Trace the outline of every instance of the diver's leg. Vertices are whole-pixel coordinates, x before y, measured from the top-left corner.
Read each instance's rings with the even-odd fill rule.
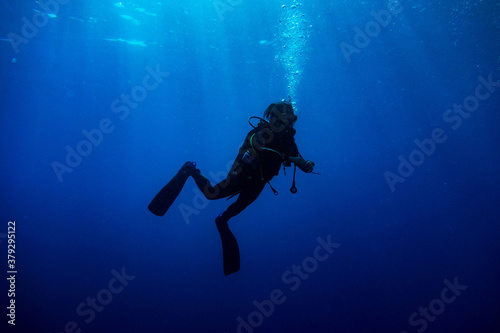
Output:
[[[216,218],[216,225],[221,238],[223,255],[223,262],[224,274],[227,275],[237,272],[240,267],[240,256],[238,243],[235,237],[229,228],[227,221],[232,217],[238,214],[254,201],[260,194],[264,186],[259,184],[259,185],[248,188],[241,192],[236,202],[231,205],[227,210]]]
[[[200,191],[204,194],[207,199],[212,200],[223,198],[234,194],[239,192],[241,187],[241,183],[238,176],[232,177],[228,175],[226,179],[213,186],[207,178],[201,174],[200,170],[193,167],[190,170],[190,174],[194,180]]]
[[[228,220],[242,212],[248,206],[255,201],[262,191],[266,183],[259,183],[246,188],[242,190],[237,199],[234,203],[230,205],[226,211],[219,215],[220,221],[219,223],[227,223]]]

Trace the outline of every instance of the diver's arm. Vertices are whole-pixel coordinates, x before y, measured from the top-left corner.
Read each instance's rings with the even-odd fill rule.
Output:
[[[288,160],[296,165],[303,171],[307,173],[308,173],[312,172],[315,164],[312,161],[308,160],[307,161],[302,158],[303,157],[299,155],[295,157],[291,156],[288,156]]]

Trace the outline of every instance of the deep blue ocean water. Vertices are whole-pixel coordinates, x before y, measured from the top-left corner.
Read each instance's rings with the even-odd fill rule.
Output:
[[[500,333],[500,189],[500,4],[496,1],[295,1],[230,0],[184,1],[121,1],[32,0],[0,4],[1,198],[0,223],[2,332],[217,332],[224,333],[305,332],[352,333],[385,332],[449,332]],[[297,194],[290,193],[293,168],[271,180],[278,197],[267,186],[256,201],[228,224],[240,243],[241,271],[228,276],[223,275],[221,242],[213,219],[235,200],[204,201],[191,178],[165,217],[156,217],[146,209],[151,199],[185,162],[192,159],[212,181],[223,179],[249,129],[248,117],[262,114],[269,104],[291,97],[298,115],[296,140],[302,156],[315,162],[319,175],[296,173]],[[15,234],[7,227],[15,220]]]

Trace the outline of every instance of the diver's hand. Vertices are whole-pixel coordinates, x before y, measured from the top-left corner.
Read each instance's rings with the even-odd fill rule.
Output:
[[[297,166],[304,172],[308,173],[312,172],[315,164],[312,161],[308,160],[304,160],[300,155],[295,157],[289,156],[289,161],[293,163]]]
[[[307,160],[308,161],[303,160],[303,163],[302,163],[298,165],[301,170],[307,173],[311,173],[313,170],[315,165],[313,161]]]

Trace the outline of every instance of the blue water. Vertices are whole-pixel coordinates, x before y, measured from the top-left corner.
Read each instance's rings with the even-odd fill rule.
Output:
[[[382,332],[457,332],[490,333],[500,332],[500,245],[500,153],[500,43],[499,1],[328,1],[316,2],[280,1],[67,1],[1,2],[0,13],[1,120],[0,125],[2,192],[0,223],[2,332],[332,332],[349,333]],[[270,103],[291,97],[298,114],[296,141],[302,156],[315,162],[319,175],[296,173],[297,194],[291,194],[292,168],[271,180],[279,195],[275,197],[267,186],[256,201],[228,224],[240,243],[241,271],[228,277],[223,275],[221,242],[213,219],[233,201],[203,201],[191,178],[165,217],[156,217],[146,209],[151,199],[188,159],[196,161],[202,172],[214,181],[224,177],[250,127],[247,118],[261,115]],[[9,221],[15,221],[15,295],[9,296],[7,252]],[[15,300],[15,321],[8,317],[10,301]]]

